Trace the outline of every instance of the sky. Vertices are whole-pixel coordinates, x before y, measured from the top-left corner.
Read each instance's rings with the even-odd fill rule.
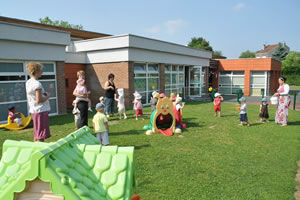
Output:
[[[241,52],[248,50],[252,51],[256,51],[260,50],[263,44],[275,44],[279,42],[284,42],[289,46],[291,51],[300,51],[300,0],[246,0],[242,1],[236,0],[124,0],[112,0],[108,1],[100,0],[53,0],[49,1],[33,0],[13,0],[5,1],[3,0],[0,5],[0,15],[2,16],[38,22],[40,18],[48,16],[53,20],[62,20],[67,21],[72,24],[83,24],[84,30],[110,34],[113,35],[128,34],[128,33],[176,43],[184,45],[188,44],[192,37],[202,37],[209,41],[214,50],[222,51],[223,55],[229,58],[238,58]]]

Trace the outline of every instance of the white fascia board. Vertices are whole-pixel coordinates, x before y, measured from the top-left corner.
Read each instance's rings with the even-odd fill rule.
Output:
[[[159,40],[133,35],[129,35],[129,47],[132,48],[148,49],[149,50],[167,52],[175,54],[185,55],[199,57],[209,59],[212,57],[212,52],[210,51],[201,50],[177,44]]]
[[[23,25],[17,24],[8,23],[4,22],[0,22],[0,39],[2,40],[6,40],[19,41],[26,42],[39,43],[46,44],[61,45],[65,46],[69,44],[70,42],[70,33],[68,32],[42,28]]]
[[[205,66],[209,66],[209,59],[183,55],[164,52],[160,52],[142,49],[130,48],[129,51],[129,57],[128,61],[138,62],[159,63],[171,64],[190,65]]]
[[[129,46],[129,39],[128,35],[125,35],[121,36],[113,36],[100,38],[96,38],[87,40],[75,41],[70,44],[67,49],[67,51],[80,52],[96,51],[112,49],[124,48]]]
[[[0,59],[26,60],[37,60],[58,61],[64,61],[65,59],[65,47],[60,45],[45,44],[37,43],[32,43],[16,41],[2,40],[0,40]]]
[[[124,49],[114,49],[102,51],[97,51],[87,52],[87,63],[97,63],[116,62],[123,62],[128,61],[128,49],[126,48],[122,48]]]

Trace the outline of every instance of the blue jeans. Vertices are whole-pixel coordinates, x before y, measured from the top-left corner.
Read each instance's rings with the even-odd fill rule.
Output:
[[[114,98],[110,98],[106,97],[105,102],[106,100],[105,110],[105,114],[114,114]]]

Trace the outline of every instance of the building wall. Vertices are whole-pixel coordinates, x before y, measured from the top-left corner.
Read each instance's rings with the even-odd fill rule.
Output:
[[[57,61],[59,62],[56,62],[56,69],[57,87],[57,94],[58,108],[58,112],[59,114],[66,113],[67,109],[66,95],[65,74],[65,63],[61,61]]]
[[[114,82],[117,88],[124,88],[125,96],[125,104],[127,108],[132,107],[133,90],[134,79],[133,70],[133,64],[130,62],[118,62],[116,63],[106,63],[90,64],[86,65],[86,72],[87,86],[91,93],[90,97],[93,106],[99,102],[99,96],[105,96],[104,84],[108,79],[108,75],[112,72],[115,76]]]
[[[267,59],[233,59],[219,60],[219,64],[217,72],[218,76],[218,78],[213,80],[213,87],[218,88],[219,71],[244,71],[245,80],[244,85],[244,95],[249,97],[250,93],[250,87],[251,71],[271,71],[270,83],[270,87],[269,93],[273,93],[276,87],[277,90],[278,86],[278,79],[281,74],[281,62],[270,58],[265,58]]]
[[[165,93],[165,64],[159,64],[159,93]]]
[[[68,108],[72,108],[72,103],[75,98],[75,96],[73,96],[73,90],[75,89],[76,85],[77,75],[77,71],[83,70],[84,71],[85,71],[86,65],[84,64],[78,64],[70,63],[66,63],[65,66],[65,75],[64,79],[65,85],[65,91],[64,91],[66,99],[66,107]]]

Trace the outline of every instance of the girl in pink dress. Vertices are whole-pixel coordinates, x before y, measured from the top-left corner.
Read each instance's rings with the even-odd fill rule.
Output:
[[[286,78],[282,77],[280,77],[278,81],[279,81],[279,87],[277,91],[278,92],[273,95],[278,97],[278,102],[276,114],[275,119],[275,123],[280,124],[282,125],[280,126],[287,126],[288,116],[288,109],[290,102],[289,89],[289,85],[284,82],[286,82]]]

